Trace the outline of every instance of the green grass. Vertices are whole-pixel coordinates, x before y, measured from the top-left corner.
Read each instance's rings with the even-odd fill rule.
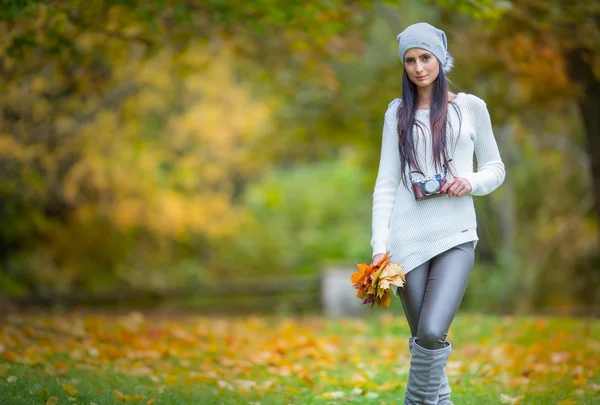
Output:
[[[12,316],[0,324],[0,404],[42,404],[54,396],[60,404],[111,404],[115,403],[194,404],[403,404],[409,357],[406,340],[409,335],[404,318],[374,309],[371,319],[328,320],[321,318],[265,317],[212,318],[192,316],[169,317],[162,315],[86,315],[77,314]],[[458,405],[481,404],[598,404],[600,396],[600,321],[565,318],[507,317],[461,314],[455,319],[448,336],[454,347],[447,369],[454,403]],[[130,400],[137,394],[141,400]]]

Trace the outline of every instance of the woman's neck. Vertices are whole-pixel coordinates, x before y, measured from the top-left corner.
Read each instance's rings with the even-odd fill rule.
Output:
[[[418,95],[417,108],[420,109],[426,109],[430,107],[432,96],[432,90],[431,86],[429,86],[425,88],[418,88]]]

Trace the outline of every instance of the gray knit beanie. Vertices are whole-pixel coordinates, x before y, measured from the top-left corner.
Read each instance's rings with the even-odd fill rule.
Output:
[[[451,71],[454,64],[454,60],[447,49],[447,40],[445,32],[427,23],[421,22],[409,26],[396,37],[399,44],[399,57],[404,64],[404,55],[407,50],[411,48],[419,48],[427,50],[437,57],[441,64],[442,70],[447,74]]]

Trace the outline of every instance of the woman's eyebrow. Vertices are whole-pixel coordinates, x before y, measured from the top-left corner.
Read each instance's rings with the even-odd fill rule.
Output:
[[[422,54],[418,55],[419,58],[423,56],[431,56],[431,53],[429,52],[423,52]],[[409,56],[405,58],[406,61],[414,59],[414,57],[413,56]]]

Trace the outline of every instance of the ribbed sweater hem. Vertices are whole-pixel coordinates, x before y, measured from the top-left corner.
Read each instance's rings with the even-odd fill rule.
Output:
[[[476,228],[471,228],[464,232],[455,233],[438,240],[423,248],[414,252],[407,257],[401,259],[400,265],[404,267],[403,270],[406,274],[415,268],[441,253],[453,247],[469,241],[474,241],[476,247],[478,239]],[[393,259],[392,257],[392,262],[397,262]]]

